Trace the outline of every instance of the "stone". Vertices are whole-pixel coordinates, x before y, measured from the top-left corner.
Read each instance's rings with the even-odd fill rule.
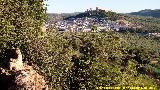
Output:
[[[22,58],[22,54],[19,48],[12,48],[10,51],[10,56],[9,65],[9,69],[0,68],[0,87],[4,89],[5,90],[51,90],[48,87],[47,83],[42,75],[38,74],[33,68],[33,67],[28,65],[24,63],[23,62]]]

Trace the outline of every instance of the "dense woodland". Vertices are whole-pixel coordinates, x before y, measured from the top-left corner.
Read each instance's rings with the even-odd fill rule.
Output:
[[[44,7],[43,1],[39,2],[40,1],[25,0],[21,1],[17,0],[8,0],[0,2],[0,16],[1,20],[0,25],[0,67],[5,67],[5,62],[7,59],[7,50],[13,47],[17,47],[22,50],[23,58],[24,62],[28,64],[33,66],[40,74],[44,75],[49,84],[52,89],[61,90],[75,90],[88,89],[86,90],[94,89],[99,86],[151,86],[160,89],[160,67],[160,42],[158,38],[148,37],[142,36],[132,33],[122,33],[109,31],[99,32],[58,32],[49,27],[44,34],[40,28],[46,19],[46,11]],[[123,16],[128,20],[134,23],[145,25],[148,28],[143,30],[146,32],[151,32],[160,31],[159,19],[155,18],[140,17],[130,16]],[[101,15],[108,15],[106,19],[116,20],[119,15],[113,12],[108,12]]]
[[[125,19],[133,23],[138,25],[142,25],[144,27],[140,30],[136,32],[149,33],[153,33],[160,32],[160,19],[158,18],[151,17],[137,16],[133,16],[127,15],[129,16],[125,15],[125,17],[124,15]]]

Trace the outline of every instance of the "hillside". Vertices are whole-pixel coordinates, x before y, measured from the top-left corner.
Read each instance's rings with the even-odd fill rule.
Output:
[[[52,88],[57,89],[61,88],[62,89],[90,89],[95,89],[95,87],[104,86],[108,85],[109,86],[138,86],[142,87],[145,86],[157,88],[160,84],[159,79],[160,72],[159,68],[160,56],[159,57],[160,49],[159,42],[151,38],[147,38],[139,36],[132,34],[123,34],[111,32],[107,32],[91,33],[93,32],[84,33],[64,32],[64,33],[48,31],[48,33],[44,41],[48,40],[47,41],[48,46],[46,46],[46,50],[49,46],[49,52],[47,49],[44,54],[49,58],[44,60],[39,64],[36,62],[40,68],[40,72],[41,71],[45,72],[46,77],[50,78],[50,82],[52,86]]]
[[[62,14],[54,13],[47,13],[48,18],[46,22],[46,23],[51,24],[52,22],[52,24],[56,22],[57,21],[63,20],[64,19],[68,17],[74,16],[78,14],[80,14],[80,12],[77,12],[73,13],[60,13]]]
[[[138,17],[128,16],[109,11],[102,10],[97,8],[96,10],[89,10],[83,13],[73,15],[74,19],[78,18],[79,20],[70,20],[69,25],[72,29],[83,26],[92,29],[88,32],[78,32],[66,31],[60,32],[55,28],[49,27],[45,30],[41,29],[44,27],[44,21],[47,19],[45,10],[43,7],[43,1],[35,0],[2,0],[0,3],[0,8],[1,12],[0,16],[2,23],[0,23],[0,88],[5,90],[16,90],[14,87],[18,88],[20,90],[85,90],[102,90],[102,87],[113,87],[114,90],[116,86],[120,89],[124,88],[129,89],[137,87],[140,88],[160,90],[160,40],[156,38],[137,35],[133,33],[126,32],[122,33],[112,30],[104,29],[104,31],[97,31],[98,26],[108,25],[110,27],[123,25],[125,30],[127,31],[131,30],[155,32],[159,31],[159,21],[155,18]],[[50,14],[49,19],[48,17],[49,22],[56,22],[50,24],[58,26],[57,21],[60,21],[59,26],[63,27],[68,24],[68,21],[65,21],[64,18],[66,16],[54,14],[55,15]],[[133,27],[134,26],[142,25],[144,27],[139,29]],[[102,18],[105,20],[100,22],[96,18]],[[80,19],[86,17],[92,17],[88,19]],[[95,21],[97,22],[95,26]]]
[[[139,30],[135,32],[144,33],[159,33],[160,31],[160,19],[158,18],[151,17],[139,16],[128,15],[124,14],[124,16],[125,20],[126,20],[136,25],[140,25],[144,27],[140,30]]]
[[[106,86],[104,85],[113,86],[150,86],[159,89],[160,81],[160,68],[159,70],[160,62],[160,54],[159,56],[160,51],[159,40],[151,37],[147,37],[139,35],[129,33],[129,32],[122,33],[116,32],[95,32],[97,33],[89,32],[85,33],[79,32],[70,32],[58,33],[60,32],[54,33],[50,32],[46,38],[49,39],[50,43],[54,44],[54,46],[51,46],[53,51],[51,51],[56,57],[53,61],[63,68],[55,67],[50,67],[55,65],[51,63],[47,63],[47,67],[45,66],[40,66],[45,72],[46,68],[51,68],[46,71],[46,77],[56,75],[48,72],[55,72],[59,75],[64,74],[60,77],[62,80],[58,81],[62,83],[59,85],[55,82],[50,82],[55,85],[53,88],[57,88],[58,86],[62,88],[78,89],[82,88],[89,89],[93,89],[97,86]],[[115,21],[119,20],[129,22],[135,25],[141,25],[144,27],[141,29],[135,29],[135,32],[139,33],[148,32],[156,32],[160,31],[159,24],[159,19],[150,17],[139,16],[135,16],[123,14],[118,14],[113,12],[99,11],[94,10],[74,15],[64,19],[67,20],[72,18],[76,19],[77,18],[82,18],[86,17],[93,18],[104,18],[107,20],[111,20]],[[54,76],[51,81],[52,81],[56,78],[60,78],[57,76]],[[60,61],[61,63],[57,62]],[[129,31],[129,29],[126,30]]]
[[[45,50],[45,54],[49,58],[40,62],[44,65],[38,64],[41,71],[45,72],[46,77],[50,78],[50,82],[52,86],[52,88],[57,89],[61,88],[62,89],[90,89],[101,88],[98,86],[136,86],[145,87],[143,86],[152,87],[160,90],[160,68],[159,70],[160,62],[160,46],[159,39],[138,35],[134,33],[125,32],[121,33],[112,31],[106,32],[62,32],[64,33],[58,32],[54,32],[49,28],[46,36],[44,40],[48,44],[45,48],[50,50],[48,51]],[[97,18],[105,18],[106,20],[110,20],[114,21],[121,20],[131,23],[135,25],[141,25],[144,27],[140,29],[133,29],[137,32],[143,33],[144,32],[157,32],[160,30],[159,25],[159,19],[155,18],[139,16],[135,16],[123,14],[119,14],[112,12],[98,11],[90,11],[78,14],[79,15],[74,15],[65,19],[90,17]]]
[[[137,12],[128,13],[131,15],[145,16],[150,16],[158,18],[160,18],[160,9],[150,10],[152,9],[144,9],[146,10],[142,10]]]
[[[109,11],[105,12],[107,11],[100,9],[96,10],[86,11],[85,12],[79,13],[79,14],[67,17],[64,19],[69,19],[73,18],[77,19],[75,18],[81,18],[85,17],[92,18],[103,18],[107,19],[116,20],[118,18],[118,14],[114,13],[116,12]]]
[[[59,16],[64,18],[77,15],[81,13],[82,12],[76,12],[74,13],[60,13],[62,14],[54,13],[47,13],[49,20],[52,16],[53,17]]]

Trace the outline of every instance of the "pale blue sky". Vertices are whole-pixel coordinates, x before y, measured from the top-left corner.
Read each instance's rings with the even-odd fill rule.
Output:
[[[96,9],[94,8],[98,7],[102,9],[111,10],[116,12],[125,13],[137,11],[145,9],[160,9],[160,0],[48,0],[46,3],[50,6],[46,7],[48,8],[47,12],[50,13],[67,13],[78,12],[82,12],[86,10],[87,9],[91,8]]]

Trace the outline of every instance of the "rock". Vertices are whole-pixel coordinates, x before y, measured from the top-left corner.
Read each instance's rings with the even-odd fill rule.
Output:
[[[10,54],[10,59],[9,66],[10,70],[14,70],[12,69],[17,70],[21,70],[23,67],[22,55],[19,48],[13,48],[9,51],[11,51]]]
[[[17,88],[20,89],[24,90],[22,89],[27,90],[48,90],[48,86],[47,86],[43,76],[39,75],[35,70],[32,70],[34,69],[30,66],[27,65],[23,67],[25,68],[19,71],[14,73],[15,75],[15,80],[12,82],[16,84],[16,86],[12,85],[14,86],[10,87],[11,89],[12,90],[12,88],[16,87],[17,90]]]
[[[0,87],[4,89],[5,90],[49,90],[48,86],[43,76],[38,74],[33,68],[33,67],[28,65],[24,63],[23,63],[22,59],[22,55],[20,51],[21,50],[17,48],[13,48],[12,50],[11,48],[11,55],[9,63],[9,70],[7,69],[0,68]]]

